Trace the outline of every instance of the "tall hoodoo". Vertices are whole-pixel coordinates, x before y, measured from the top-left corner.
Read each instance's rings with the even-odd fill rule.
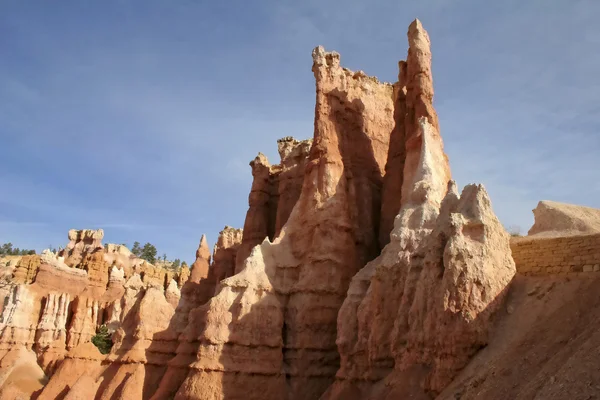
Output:
[[[196,252],[196,258],[194,262],[191,267],[191,273],[189,281],[195,283],[199,283],[202,279],[206,279],[209,275],[210,263],[210,257],[211,259],[210,250],[207,241],[206,236],[202,234],[199,246]]]
[[[360,72],[355,73],[339,66],[339,54],[326,52],[321,46],[313,51],[313,70],[316,80],[315,134],[305,166],[301,193],[280,233],[271,244],[268,239],[254,249],[244,263],[241,272],[221,282],[217,294],[204,306],[190,314],[190,322],[184,335],[191,344],[196,339],[200,346],[192,369],[178,391],[176,398],[211,398],[213,393],[202,393],[198,388],[222,387],[223,396],[234,398],[242,393],[257,399],[299,399],[318,398],[332,381],[338,365],[338,355],[335,343],[337,311],[342,303],[352,275],[379,252],[378,231],[381,185],[392,125],[392,87]],[[260,394],[255,391],[256,387],[262,387]]]
[[[442,143],[437,115],[433,106],[433,97],[434,93],[431,69],[431,54],[429,36],[418,19],[409,26],[408,35],[409,47],[407,60],[399,62],[398,82],[394,86],[394,115],[395,125],[391,135],[390,143],[382,194],[380,233],[379,239],[382,248],[390,241],[389,234],[393,227],[395,218],[398,214],[402,205],[407,202],[406,193],[413,181],[412,175],[416,167],[405,163],[416,163],[419,155],[422,129],[420,127],[422,118],[428,123],[432,141]],[[442,150],[443,158],[438,166],[448,181],[451,176],[447,158]]]

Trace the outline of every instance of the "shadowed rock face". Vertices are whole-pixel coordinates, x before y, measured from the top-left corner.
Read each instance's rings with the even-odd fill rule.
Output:
[[[249,255],[253,247],[259,244],[267,237],[272,241],[279,233],[287,221],[301,193],[304,174],[312,140],[299,141],[290,136],[278,140],[278,148],[281,160],[280,164],[271,166],[266,157],[261,152],[250,164],[252,169],[253,181],[249,199],[249,207],[245,221],[243,238],[236,259],[236,273],[240,272],[243,266],[243,262]]]

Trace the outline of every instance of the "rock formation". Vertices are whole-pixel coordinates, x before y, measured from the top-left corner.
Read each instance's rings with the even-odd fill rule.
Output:
[[[317,105],[314,140],[306,163],[301,193],[278,237],[271,243],[266,233],[263,244],[254,248],[244,263],[240,273],[221,281],[216,295],[206,304],[191,312],[188,326],[180,338],[180,347],[198,348],[190,366],[191,370],[177,391],[176,398],[204,398],[225,397],[309,399],[318,397],[331,382],[337,369],[338,357],[335,343],[337,311],[343,300],[350,278],[365,262],[378,254],[378,228],[381,185],[389,138],[392,127],[392,87],[367,76],[363,72],[354,73],[340,67],[338,53],[327,53],[320,47],[313,52],[313,69],[317,82]],[[210,391],[215,387],[222,388],[221,395]],[[174,388],[164,378],[161,386]],[[255,209],[251,200],[250,217]],[[173,394],[165,389],[161,395]],[[268,204],[265,197],[261,204]]]
[[[245,219],[243,239],[236,257],[236,273],[240,272],[244,261],[248,256],[252,248],[260,243],[267,237],[272,240],[277,236],[286,222],[301,193],[304,172],[312,140],[299,141],[290,136],[278,140],[278,149],[281,159],[280,164],[271,166],[266,157],[261,152],[250,164],[252,169],[253,181],[249,199],[249,208]]]
[[[104,236],[104,232],[102,229],[96,230],[91,230],[87,229],[81,230],[77,230],[71,229],[68,234],[69,242],[65,248],[59,252],[59,256],[64,257],[67,264],[72,267],[76,267],[82,260],[84,254],[90,253],[97,249],[102,248],[102,240]]]
[[[538,203],[537,207],[533,210],[535,221],[528,233],[529,236],[545,236],[543,237],[591,234],[600,232],[600,209],[593,208],[545,200]]]
[[[215,284],[235,273],[237,254],[242,243],[243,237],[243,230],[226,226],[219,234],[219,236],[213,250],[212,263],[209,278]],[[214,286],[212,291],[214,295]]]
[[[206,237],[202,236],[192,268],[178,275],[134,257],[124,246],[101,244],[103,231],[69,231],[69,245],[57,254],[49,252],[19,261],[0,320],[0,386],[0,399],[34,394],[20,390],[14,379],[19,357],[36,361],[31,375],[43,380],[50,376],[47,386],[34,388],[39,399],[243,399],[330,400],[459,398],[464,393],[476,399],[479,379],[491,381],[494,370],[473,357],[493,340],[496,318],[503,316],[506,295],[516,272],[507,234],[493,212],[489,197],[482,185],[468,185],[459,193],[452,179],[434,107],[429,36],[417,19],[408,29],[408,59],[399,63],[398,83],[391,85],[341,67],[339,54],[316,47],[313,52],[313,71],[316,81],[316,101],[313,140],[302,141],[287,137],[278,141],[281,163],[272,166],[261,153],[251,163],[253,180],[244,230],[224,227],[210,256]],[[108,355],[102,355],[89,341],[99,325],[106,325],[115,343]],[[599,302],[590,287],[585,297]],[[484,382],[489,398],[492,385]],[[491,352],[502,353],[501,343]]]
[[[403,167],[401,184],[387,179],[384,184],[401,190],[400,212],[395,219],[390,243],[384,248],[381,256],[369,263],[354,277],[338,318],[338,345],[342,362],[335,383],[324,397],[330,399],[363,398],[373,394],[375,383],[385,380],[385,389],[377,388],[376,398],[402,398],[428,392],[440,391],[467,362],[479,347],[485,344],[490,317],[501,302],[504,291],[515,272],[506,233],[493,213],[488,196],[482,186],[467,186],[460,199],[450,176],[447,158],[444,154],[432,100],[429,38],[419,22],[415,21],[409,28],[409,51],[406,63],[400,62],[400,82],[406,82],[406,87],[396,88],[396,93],[404,94],[403,114],[396,112],[396,132],[401,124],[404,132],[392,138],[391,150],[402,148],[390,162]],[[394,144],[394,140],[404,140],[404,146]],[[408,382],[421,382],[413,389]]]
[[[164,330],[168,324],[180,297],[177,281],[183,282],[188,279],[141,261],[122,246],[102,246],[101,239],[104,232],[91,230],[77,231],[72,230],[69,234],[70,244],[57,254],[46,250],[39,255],[22,257],[14,270],[12,278],[6,281],[4,307],[0,316],[0,365],[0,374],[11,374],[16,367],[17,354],[35,354],[37,368],[50,377],[57,371],[68,354],[77,359],[77,354],[69,351],[89,343],[100,325],[106,324],[111,332],[120,331],[125,320],[130,321],[148,288],[156,288],[146,303],[157,300],[155,305],[146,304],[146,310],[164,311],[167,321],[162,325],[150,329]],[[170,338],[174,344],[167,358],[174,356],[176,344],[175,338]],[[144,282],[134,270],[140,270],[144,275]],[[134,330],[123,335],[137,337]],[[125,280],[127,268],[132,277]],[[78,387],[86,386],[79,382]]]
[[[36,275],[39,268],[40,262],[40,257],[36,255],[29,255],[27,256],[23,256],[16,266],[13,277],[13,282],[18,283],[27,284],[32,283]]]

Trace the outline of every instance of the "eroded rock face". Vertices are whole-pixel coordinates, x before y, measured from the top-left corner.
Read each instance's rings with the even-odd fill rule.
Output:
[[[354,73],[339,67],[339,55],[317,48],[313,53],[314,64],[313,69],[317,82],[317,107],[315,119],[315,136],[305,168],[302,192],[279,236],[271,244],[268,239],[252,250],[240,273],[222,281],[216,295],[206,304],[191,312],[188,326],[182,335],[185,342],[198,344],[198,350],[190,371],[177,392],[176,398],[214,398],[215,393],[201,388],[223,387],[221,396],[235,398],[243,393],[250,398],[297,399],[318,398],[332,380],[338,365],[338,357],[335,345],[337,311],[343,300],[350,278],[367,261],[378,253],[379,198],[390,133],[392,128],[392,87],[360,73]],[[262,387],[260,392],[251,389]]]
[[[214,247],[213,252],[210,278],[215,284],[228,277],[232,276],[235,272],[237,253],[242,242],[243,236],[243,230],[226,226],[219,234],[218,240]],[[214,287],[212,292],[214,295]]]
[[[16,283],[28,284],[33,282],[37,273],[39,266],[41,262],[40,256],[36,255],[28,255],[21,258],[15,268],[13,278],[13,282]]]
[[[431,142],[438,142],[442,147],[437,114],[433,106],[433,97],[434,93],[431,69],[431,60],[430,41],[427,33],[420,23],[417,19],[409,28],[408,35],[409,47],[407,60],[399,62],[398,82],[394,86],[394,117],[395,125],[392,131],[382,194],[380,236],[381,248],[391,241],[389,235],[394,225],[394,221],[400,210],[401,206],[408,201],[406,197],[408,189],[404,186],[412,184],[413,178],[420,155],[421,139],[421,120],[424,119],[430,127]],[[447,158],[443,152],[442,148],[443,160],[436,166],[448,181],[451,176]]]
[[[253,181],[248,201],[249,205],[244,224],[242,242],[238,251],[237,259],[238,261],[238,271],[241,267],[241,262],[249,255],[252,248],[263,241],[266,236],[273,240],[275,233],[275,229],[277,212],[279,177],[281,170],[279,165],[271,166],[266,156],[260,152],[255,159],[250,162],[250,166],[252,170]]]
[[[600,209],[593,208],[551,201],[540,201],[537,206],[533,211],[534,215],[534,224],[529,230],[528,235],[543,236],[549,237],[556,236],[591,234],[600,232]]]
[[[77,230],[71,229],[68,234],[69,242],[65,248],[59,252],[59,256],[64,257],[66,263],[72,267],[76,267],[82,260],[85,254],[93,252],[94,250],[102,248],[102,240],[104,236],[104,232],[102,229],[94,230],[87,229],[81,230]]]
[[[196,258],[194,262],[191,267],[191,271],[189,280],[192,282],[197,283],[204,279],[207,279],[209,275],[210,265],[210,260],[211,256],[206,237],[205,235],[202,235],[199,246],[196,252]]]
[[[281,230],[286,223],[293,209],[301,194],[306,166],[313,140],[311,139],[299,141],[291,137],[285,137],[277,141],[280,158],[280,168],[278,190],[278,197],[275,227],[275,236],[278,236]]]
[[[111,332],[122,329],[124,321],[137,309],[147,288],[154,287],[173,313],[180,296],[175,278],[179,279],[175,274],[149,264],[137,263],[123,246],[108,246],[104,249],[100,241],[102,236],[94,231],[82,231],[78,233],[72,231],[69,235],[71,242],[65,250],[56,254],[48,250],[43,251],[40,256],[23,256],[14,271],[13,278],[7,282],[6,306],[0,317],[0,359],[6,359],[6,369],[0,365],[0,375],[10,373],[12,366],[8,362],[17,349],[34,353],[39,367],[50,377],[57,371],[69,350],[90,342],[100,325],[106,324]],[[107,260],[106,253],[126,257],[130,263],[124,266],[134,266],[129,271],[131,277],[126,280],[126,270],[114,259],[111,267]],[[166,359],[175,355],[176,337],[170,336],[170,345]],[[135,273],[134,268],[140,269],[144,275],[144,281]],[[135,334],[135,332],[127,332],[126,336]],[[157,311],[163,310],[159,304]],[[69,396],[76,398],[75,392]]]
[[[88,397],[83,397],[89,399],[94,398],[101,380],[97,378],[103,369],[101,363],[106,359],[91,342],[87,342],[69,351],[49,382],[44,388],[38,399],[41,400],[51,400],[59,398],[60,395],[66,393],[71,396],[78,392],[84,391],[88,391]],[[77,382],[82,379],[87,381],[86,388],[78,387]]]
[[[192,265],[190,279],[181,287],[181,296],[176,308],[171,327],[178,335],[183,331],[188,324],[188,315],[191,310],[207,302],[214,293],[216,283],[211,273],[210,261],[211,257],[207,241],[205,235],[202,235],[200,243],[196,253],[196,260]]]
[[[147,263],[137,262],[125,249],[98,246],[92,233],[74,233],[65,254],[67,262],[50,253],[38,267],[21,267],[22,282],[36,283],[16,286],[0,320],[0,361],[12,343],[26,349],[47,346],[41,361],[53,375],[39,398],[154,399],[365,399],[428,398],[440,392],[487,342],[491,321],[515,272],[506,233],[495,216],[484,187],[469,184],[459,196],[451,177],[432,101],[430,38],[417,20],[409,28],[408,60],[400,63],[399,82],[392,86],[340,67],[339,54],[317,47],[313,52],[313,71],[316,81],[315,131],[312,142],[285,138],[278,142],[281,164],[272,167],[261,154],[251,164],[254,176],[243,238],[242,230],[227,227],[221,232],[211,259],[206,239],[202,237],[191,272],[177,276]],[[107,324],[115,343],[109,355],[102,356],[88,343],[98,324]],[[39,303],[42,322],[24,310]],[[61,279],[69,279],[69,290],[58,290]]]
[[[301,193],[305,168],[311,146],[312,140],[299,141],[290,136],[278,140],[278,149],[280,156],[280,164],[271,166],[266,157],[261,152],[250,164],[252,170],[253,182],[249,199],[249,207],[245,221],[243,238],[236,257],[236,273],[240,272],[243,266],[243,262],[249,255],[253,247],[259,244],[267,237],[271,240],[280,233],[281,229],[287,221]]]
[[[450,175],[431,101],[429,38],[416,20],[409,29],[409,56],[406,64],[401,62],[400,83],[404,78],[407,85],[399,91],[406,95],[402,113],[395,112],[396,130],[401,123],[404,128],[404,160],[400,161],[401,151],[388,161],[403,166],[402,184],[393,183],[395,192],[401,186],[401,209],[395,220],[390,242],[383,250],[381,256],[366,265],[353,279],[338,317],[338,346],[342,360],[336,383],[326,392],[325,399],[368,398],[420,398],[430,392],[439,392],[486,342],[491,316],[501,303],[506,288],[516,271],[510,254],[509,238],[494,214],[487,194],[482,186],[468,186],[459,198],[453,183],[449,183]],[[418,115],[418,125],[412,125],[412,118]],[[385,385],[373,385],[384,380]]]

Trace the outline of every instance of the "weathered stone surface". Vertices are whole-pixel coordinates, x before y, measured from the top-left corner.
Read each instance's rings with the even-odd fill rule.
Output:
[[[14,283],[18,283],[27,284],[32,283],[35,279],[41,260],[40,256],[36,255],[29,255],[27,256],[23,256],[16,266],[14,273],[13,280]]]
[[[391,136],[382,194],[380,233],[380,243],[383,248],[390,240],[389,235],[394,225],[394,219],[398,214],[402,205],[407,202],[405,185],[412,184],[415,165],[419,159],[421,143],[421,120],[425,119],[430,127],[431,141],[439,142],[442,147],[437,114],[433,106],[433,97],[434,93],[431,69],[431,56],[429,36],[417,19],[409,28],[408,35],[409,47],[407,60],[399,62],[398,82],[394,86],[394,118],[395,124]],[[442,169],[441,173],[446,174],[446,180],[450,179],[450,171],[447,158],[444,153],[444,159],[437,167]]]
[[[403,165],[400,212],[395,220],[390,242],[384,249],[381,256],[369,263],[354,277],[338,319],[338,345],[342,361],[336,382],[327,392],[324,399],[364,398],[370,396],[388,399],[425,396],[428,391],[439,392],[486,342],[491,316],[501,303],[506,289],[515,272],[514,263],[510,257],[509,238],[491,209],[490,201],[482,186],[466,186],[460,200],[453,183],[448,186],[450,175],[431,101],[431,86],[429,40],[420,23],[415,20],[409,29],[410,48],[405,72],[401,63],[401,83],[406,72],[406,82],[403,120],[396,120],[404,125],[404,161],[391,160],[394,164]],[[411,119],[419,115],[418,125],[414,126]],[[372,385],[385,379],[385,385]]]
[[[96,389],[87,392],[95,394],[97,390],[98,378],[103,369],[101,363],[105,358],[92,343],[88,342],[76,347],[69,352],[39,396],[38,400],[51,400],[59,398],[60,394],[68,393],[74,389],[76,393],[84,388],[77,389],[75,386],[80,379],[87,380],[90,389]],[[88,399],[95,398],[92,394]]]
[[[537,207],[533,210],[534,216],[534,223],[527,235],[534,236],[560,236],[590,234],[600,232],[600,209],[593,208],[545,200],[538,203]]]
[[[4,309],[0,318],[0,350],[5,349],[10,349],[17,345],[22,345],[27,348],[31,348],[35,340],[35,333],[42,304],[40,296],[26,285],[17,285],[13,287],[11,292],[6,300]]]
[[[0,355],[0,400],[24,400],[34,398],[35,393],[43,388],[44,384],[47,382],[47,378],[41,368],[37,365],[36,356],[34,352],[22,346],[16,346],[9,351]]]
[[[304,175],[313,140],[311,139],[299,141],[291,137],[285,137],[277,141],[280,158],[280,165],[281,171],[279,175],[277,213],[275,228],[275,236],[278,236],[290,215],[301,194],[304,179]]]
[[[191,267],[190,281],[195,283],[199,283],[203,279],[207,279],[209,275],[210,264],[210,260],[211,256],[206,237],[205,235],[202,235],[199,246],[196,252],[196,258],[194,262]]]
[[[67,340],[67,320],[69,313],[69,306],[71,302],[71,296],[67,293],[50,293],[46,296],[41,318],[37,326],[36,336],[35,340],[37,348],[41,361],[42,368],[47,372],[51,370],[56,362],[63,359],[66,352],[65,348]]]
[[[191,275],[191,271],[187,264],[183,264],[185,265],[182,265],[180,270],[179,273],[176,278],[177,278],[178,287],[181,288],[183,287],[185,283],[189,280]]]
[[[180,301],[181,295],[180,289],[178,288],[177,283],[174,279],[171,279],[171,280],[165,292],[165,297],[168,302],[172,305],[173,309],[175,309]]]
[[[209,279],[216,284],[222,280],[233,275],[235,272],[237,253],[242,242],[243,236],[243,230],[226,226],[219,234],[218,240],[214,246],[212,260],[211,271]],[[214,295],[214,287],[212,291]]]
[[[252,185],[248,200],[249,206],[246,216],[243,229],[243,237],[237,254],[238,266],[241,266],[241,261],[249,255],[252,248],[263,241],[266,236],[273,240],[275,233],[275,228],[277,211],[279,176],[281,170],[279,165],[271,166],[265,155],[259,153],[255,159],[250,162],[253,179]]]
[[[65,261],[69,266],[74,267],[78,266],[85,254],[93,252],[94,250],[102,248],[102,240],[104,236],[104,232],[102,229],[94,230],[87,229],[81,230],[77,230],[71,229],[68,234],[69,242],[64,250],[59,251],[59,256],[64,257]]]
[[[13,345],[21,351],[38,351],[38,362],[52,377],[39,399],[255,399],[426,399],[441,393],[489,340],[491,326],[515,272],[506,233],[492,211],[490,200],[483,186],[468,185],[459,196],[451,177],[432,100],[431,58],[428,35],[417,20],[409,28],[409,50],[406,62],[400,62],[399,82],[392,86],[340,67],[338,54],[319,47],[313,51],[313,70],[316,80],[315,132],[312,142],[285,138],[278,141],[281,163],[272,167],[262,154],[251,163],[254,177],[244,231],[227,227],[220,233],[212,258],[203,235],[191,269],[177,274],[135,258],[124,246],[101,244],[102,235],[95,231],[72,231],[70,243],[60,254],[44,253],[38,266],[27,260],[19,270],[20,285],[14,285],[0,320],[0,381],[14,362]],[[89,341],[101,323],[107,325],[115,343],[108,357],[102,356]],[[23,395],[21,390],[13,383],[0,389],[0,397]]]
[[[218,294],[205,305],[191,312],[188,327],[182,336],[193,347],[197,341],[199,349],[191,371],[177,392],[176,398],[213,398],[219,396],[236,398],[244,394],[249,398],[298,399],[318,398],[332,380],[338,365],[338,357],[335,345],[336,317],[352,275],[378,252],[379,197],[390,132],[392,128],[392,87],[358,72],[354,73],[339,67],[339,55],[317,48],[313,53],[314,64],[313,69],[317,82],[317,108],[315,118],[315,136],[306,167],[301,194],[280,234],[271,245],[268,239],[253,249],[240,273],[220,282]],[[217,388],[218,382],[222,387],[221,395],[201,388]],[[250,389],[262,387],[260,392]]]
[[[75,347],[82,343],[89,342],[94,335],[95,335],[97,326],[100,325],[101,319],[101,315],[98,313],[101,311],[99,302],[91,298],[80,296],[73,301],[73,314],[67,337],[67,348],[70,349]]]
[[[311,146],[312,140],[299,141],[290,136],[278,140],[278,149],[280,156],[280,164],[271,166],[266,157],[261,152],[250,164],[252,169],[253,181],[249,199],[249,208],[246,215],[243,238],[236,257],[236,273],[240,272],[244,261],[250,253],[253,247],[259,244],[267,237],[272,241],[279,233],[286,222],[301,193],[305,168]]]

